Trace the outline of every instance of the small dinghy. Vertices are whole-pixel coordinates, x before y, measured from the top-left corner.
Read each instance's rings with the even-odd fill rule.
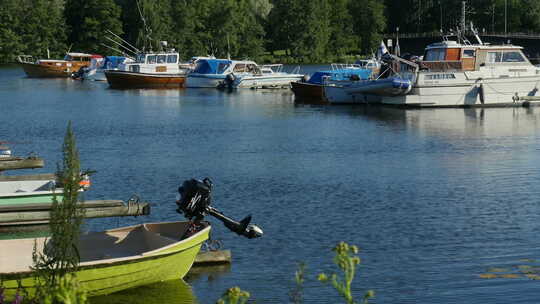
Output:
[[[180,222],[150,223],[91,233],[80,236],[79,251],[81,259],[77,273],[77,279],[90,296],[107,294],[134,287],[166,280],[183,278],[191,267],[202,244],[209,236],[210,226],[207,222],[203,222],[194,229],[189,221]],[[27,239],[0,240],[0,247],[2,251],[0,255],[0,273],[7,296],[14,295],[18,288],[17,278],[21,278],[22,288],[32,291],[35,282],[30,269],[33,262],[32,257],[33,247],[36,242],[38,250],[43,250],[47,242],[46,238]]]

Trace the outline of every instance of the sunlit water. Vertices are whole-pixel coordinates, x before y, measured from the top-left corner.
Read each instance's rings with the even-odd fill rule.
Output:
[[[331,248],[341,240],[360,246],[362,262],[352,287],[358,300],[368,288],[376,292],[375,303],[537,303],[540,293],[540,281],[535,280],[540,258],[540,108],[402,110],[393,108],[295,105],[291,91],[246,90],[230,93],[205,89],[166,90],[110,90],[105,83],[52,79],[27,79],[17,67],[0,68],[0,140],[10,140],[13,152],[23,156],[33,151],[46,159],[46,168],[29,172],[53,172],[61,156],[60,149],[68,120],[73,122],[83,167],[96,170],[91,191],[85,194],[87,199],[126,199],[135,193],[152,203],[152,214],[148,217],[87,220],[86,229],[98,230],[136,223],[182,219],[175,211],[175,190],[184,179],[210,176],[214,182],[214,206],[239,219],[250,213],[266,233],[262,239],[248,240],[231,234],[216,220],[212,234],[232,250],[233,262],[229,268],[193,272],[187,279],[188,287],[178,283],[164,284],[154,298],[130,297],[145,303],[186,302],[213,303],[228,288],[236,285],[250,292],[256,303],[287,303],[294,284],[294,273],[298,262],[305,262],[307,269],[304,296],[306,303],[341,303],[336,292],[316,280],[317,273],[334,271]],[[152,294],[158,288],[154,285],[141,294]],[[172,294],[166,302],[157,295]]]

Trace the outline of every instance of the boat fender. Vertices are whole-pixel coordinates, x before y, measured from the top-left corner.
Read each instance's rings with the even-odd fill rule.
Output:
[[[483,84],[479,84],[481,85],[478,88],[478,93],[481,104],[484,104],[485,103],[485,99],[484,92]]]
[[[309,76],[306,74],[305,76],[304,74],[301,80],[301,82],[305,82],[304,83],[309,81]]]

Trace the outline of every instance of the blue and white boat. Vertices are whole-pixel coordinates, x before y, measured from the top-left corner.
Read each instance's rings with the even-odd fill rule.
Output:
[[[106,77],[104,73],[105,70],[118,70],[120,65],[133,62],[135,61],[128,57],[118,56],[107,56],[104,58],[92,58],[90,66],[85,70],[81,78],[86,79],[98,81],[107,81]]]
[[[259,68],[255,62],[251,61],[244,61],[224,59],[202,59],[197,62],[195,69],[187,75],[185,86],[187,88],[216,88],[226,81],[233,82],[236,78],[249,75],[253,75]]]

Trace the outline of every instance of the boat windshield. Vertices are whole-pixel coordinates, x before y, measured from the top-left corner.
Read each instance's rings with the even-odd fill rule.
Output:
[[[136,57],[135,62],[138,63],[144,63],[145,61],[145,54],[138,54]]]

